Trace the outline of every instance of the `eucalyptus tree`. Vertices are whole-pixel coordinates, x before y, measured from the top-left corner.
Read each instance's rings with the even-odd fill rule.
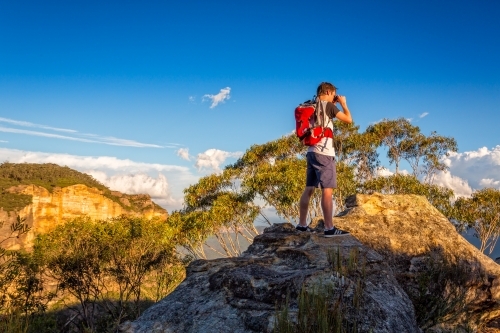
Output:
[[[362,182],[373,177],[376,169],[380,166],[379,155],[377,151],[378,145],[377,137],[372,133],[367,132],[359,133],[359,126],[338,121],[334,121],[334,143],[337,163],[344,164],[354,170],[357,181]]]
[[[454,218],[466,224],[466,226],[474,231],[474,235],[480,240],[480,249],[483,253],[489,248],[489,254],[492,253],[499,237],[500,233],[500,190],[491,188],[484,188],[473,193],[471,197],[465,199],[464,197],[457,199],[454,205]]]
[[[289,222],[297,221],[299,212],[299,200],[304,188],[306,163],[305,158],[307,147],[302,144],[296,136],[292,134],[260,145],[252,145],[239,160],[227,168],[237,172],[243,188],[258,202],[262,202],[262,208],[273,207],[276,211],[277,215]],[[314,195],[311,201],[311,213],[314,214],[320,211],[320,195]]]
[[[438,135],[434,130],[427,139],[425,154],[423,158],[424,164],[423,166],[424,182],[431,183],[433,182],[435,176],[438,171],[444,171],[450,169],[447,165],[443,160],[444,157],[448,157],[451,152],[458,152],[458,147],[457,143],[455,139],[451,137],[446,137]]]
[[[141,303],[146,299],[157,299],[156,292],[160,289],[168,293],[168,288],[178,284],[184,275],[183,265],[175,254],[175,231],[164,220],[129,217],[122,216],[114,219],[93,222],[89,217],[78,218],[56,227],[53,231],[38,236],[35,242],[34,253],[42,259],[46,268],[46,273],[57,285],[58,291],[64,292],[66,296],[70,295],[78,304],[67,309],[75,313],[73,324],[82,331],[109,331],[98,327],[97,324],[105,319],[110,325],[109,329],[114,331],[124,319],[135,319],[139,314]],[[158,283],[149,278],[157,272],[164,272],[165,267],[179,275],[164,274],[170,281],[161,280],[164,288],[158,288]]]
[[[195,184],[190,186],[184,190],[184,199],[185,205],[184,209],[172,213],[169,219],[169,224],[176,228],[177,242],[182,245],[196,258],[207,258],[206,248],[222,256],[232,256],[239,255],[241,251],[240,237],[249,242],[258,233],[253,223],[259,211],[258,207],[253,202],[253,194],[243,190],[240,185],[235,170],[226,168],[221,174],[213,174],[202,178]],[[207,242],[210,236],[215,236],[221,249],[216,248]]]
[[[410,165],[412,169],[412,173],[415,177],[420,178],[426,183],[432,183],[435,176],[438,171],[443,171],[448,169],[447,165],[444,163],[443,158],[449,156],[450,152],[455,152],[458,150],[455,138],[440,136],[434,131],[427,137],[420,133],[416,133],[411,137],[404,139],[401,143],[402,158],[406,160]]]
[[[0,240],[0,317],[20,313],[24,315],[24,320],[29,321],[28,316],[34,313],[43,312],[52,297],[49,293],[45,293],[43,286],[44,282],[43,271],[43,266],[35,256],[23,250],[7,250],[1,244],[12,238],[17,238],[29,232],[31,228],[26,222],[26,218],[22,218],[18,215],[15,222],[11,224],[9,233]],[[5,222],[0,221],[0,229]]]
[[[406,118],[399,118],[395,120],[384,119],[376,124],[370,125],[365,132],[371,134],[376,141],[378,146],[382,146],[383,145],[387,147],[387,156],[389,159],[390,163],[394,163],[396,168],[396,173],[399,173],[400,160],[404,158],[404,154],[408,147],[408,143],[412,142],[417,137],[419,137],[420,131],[419,127],[411,125],[411,124]]]

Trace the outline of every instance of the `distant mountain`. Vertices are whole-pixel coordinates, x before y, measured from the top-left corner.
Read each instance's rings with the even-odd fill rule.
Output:
[[[122,215],[143,216],[147,218],[158,217],[166,219],[168,215],[166,210],[154,203],[148,194],[130,195],[111,190],[90,176],[72,169],[54,164],[24,164],[4,163],[0,165],[0,222],[4,222],[0,229],[0,241],[10,235],[10,226],[18,216],[25,219],[31,229],[29,233],[19,238],[10,239],[1,245],[9,249],[29,248],[36,234],[47,232],[59,224],[77,217],[88,216],[93,219],[100,220],[116,217]]]

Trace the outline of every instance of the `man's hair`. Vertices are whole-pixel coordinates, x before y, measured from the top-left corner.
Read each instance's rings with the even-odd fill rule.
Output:
[[[336,91],[337,89],[334,85],[328,82],[321,82],[317,88],[317,96],[325,95],[328,93],[326,92]]]

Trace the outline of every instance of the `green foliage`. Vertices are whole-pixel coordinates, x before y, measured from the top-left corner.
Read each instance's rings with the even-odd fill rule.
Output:
[[[416,133],[412,137],[401,142],[402,152],[402,158],[409,162],[415,177],[424,177],[424,182],[431,183],[437,171],[443,171],[447,169],[446,165],[443,161],[443,157],[449,156],[450,152],[457,152],[457,144],[455,139],[447,137],[439,136],[436,132],[432,132],[430,136],[427,137],[420,133]]]
[[[420,131],[419,127],[413,126],[406,118],[398,118],[400,119],[392,120],[384,119],[377,123],[368,127],[366,132],[371,134],[378,143],[378,145],[385,145],[388,151],[387,156],[392,163],[395,163],[396,167],[396,173],[399,173],[399,166],[405,150],[405,146],[407,142],[411,142],[415,137],[419,135]]]
[[[0,332],[30,332],[29,328],[33,320],[34,316],[45,311],[47,304],[50,300],[52,295],[47,295],[43,293],[44,276],[42,277],[43,267],[33,254],[18,250],[6,250],[0,246]],[[16,220],[10,227],[11,233],[0,240],[0,244],[12,237],[18,237],[27,233],[30,229],[27,225],[25,219],[18,216]]]
[[[77,317],[75,326],[92,332],[97,331],[102,319],[114,330],[123,320],[136,318],[140,312],[144,293],[157,299],[164,296],[163,292],[169,292],[184,276],[183,264],[176,255],[172,229],[165,222],[158,219],[148,220],[140,218],[120,217],[105,221],[92,221],[87,218],[76,219],[58,227],[52,232],[38,237],[35,246],[34,253],[42,258],[50,276],[57,281],[59,290],[70,294],[77,300],[79,305],[72,308]],[[162,279],[156,282],[154,278]]]
[[[447,167],[442,160],[443,156],[448,156],[450,152],[456,152],[458,148],[455,139],[438,135],[435,131],[428,136],[423,135],[420,131],[419,127],[413,125],[406,119],[400,118],[395,120],[391,120],[385,119],[367,128],[366,133],[369,139],[369,145],[384,146],[387,150],[387,156],[390,162],[395,164],[396,168],[396,174],[399,173],[399,167],[402,159],[406,160],[410,165],[413,171],[413,175],[418,178],[422,177],[425,183],[431,183],[437,171],[445,171]]]
[[[32,197],[31,195],[11,193],[9,192],[0,192],[0,207],[2,207],[4,211],[10,212],[17,211],[28,205],[32,203]]]
[[[282,160],[278,160],[273,163],[264,164],[250,177],[244,177],[242,181],[242,186],[249,191],[260,197],[269,205],[275,208],[278,215],[283,216],[285,219],[290,220],[298,216],[299,208],[299,200],[304,188],[304,172],[306,165],[304,159],[294,158],[290,158]]]
[[[367,179],[371,179],[376,169],[380,164],[377,150],[379,143],[376,136],[372,133],[358,133],[359,127],[353,124],[349,124],[339,121],[334,121],[334,145],[336,153],[336,158],[337,164],[342,164],[351,169],[357,171],[353,173],[354,179],[358,182],[362,182]]]
[[[65,331],[94,332],[114,332],[122,321],[135,319],[146,306],[162,298],[180,283],[185,273],[185,263],[178,258],[176,253],[175,232],[166,222],[159,219],[150,220],[122,216],[118,218],[102,221],[93,221],[88,218],[80,218],[58,226],[54,231],[40,236],[36,239],[34,250],[29,252],[0,250],[0,332],[59,332],[63,329],[57,321],[55,312],[48,309],[48,305],[56,297],[71,295],[70,304],[65,310],[73,313],[63,322]],[[11,234],[0,242],[12,237],[17,237],[29,231],[24,219],[18,217],[11,227]],[[51,287],[55,281],[58,287]]]
[[[186,208],[182,211],[173,212],[169,218],[169,224],[177,230],[177,242],[185,247],[195,257],[206,258],[205,246],[222,256],[230,256],[239,255],[241,251],[239,244],[240,238],[250,241],[257,233],[253,223],[259,210],[252,201],[252,196],[247,192],[239,191],[233,180],[234,170],[226,170],[221,174],[204,177],[196,184],[191,186],[184,191],[185,195]],[[222,248],[223,253],[207,244],[206,240],[211,236],[215,236]]]
[[[474,192],[470,198],[460,198],[455,202],[452,217],[466,224],[467,227],[473,229],[476,237],[480,238],[481,244],[480,249],[483,253],[488,248],[491,255],[500,234],[500,191],[492,188],[485,188]]]
[[[12,186],[21,184],[28,185],[32,184],[43,187],[51,192],[54,187],[66,187],[71,185],[82,184],[90,187],[94,187],[100,190],[106,190],[107,188],[96,180],[91,176],[74,170],[68,167],[62,167],[58,165],[49,163],[45,164],[37,164],[27,163],[17,164],[5,162],[0,165],[0,188],[4,189]]]
[[[288,136],[260,145],[254,145],[233,165],[226,167],[221,174],[214,174],[201,178],[197,183],[184,190],[185,209],[177,212],[173,212],[169,218],[169,222],[178,227],[179,242],[185,246],[194,257],[206,258],[205,247],[223,256],[232,256],[240,254],[239,238],[250,241],[257,233],[253,223],[259,213],[265,218],[261,209],[269,205],[275,207],[278,214],[289,220],[298,216],[298,199],[303,189],[304,163],[303,157],[306,150],[295,136]],[[211,236],[215,236],[222,248],[222,252],[209,245],[205,241]],[[255,202],[263,202],[262,207]]]

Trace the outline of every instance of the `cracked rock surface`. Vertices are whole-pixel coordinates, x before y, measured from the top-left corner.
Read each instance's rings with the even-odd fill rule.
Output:
[[[233,333],[273,332],[278,308],[287,302],[291,320],[297,320],[299,306],[297,301],[302,289],[313,293],[330,292],[329,297],[342,300],[347,305],[343,314],[346,322],[356,326],[358,332],[458,332],[465,327],[478,331],[497,321],[500,315],[498,278],[500,274],[499,265],[480,252],[457,233],[451,223],[421,196],[372,194],[351,196],[347,201],[348,209],[334,218],[334,225],[351,233],[347,236],[324,238],[319,226],[316,233],[298,231],[289,223],[276,224],[266,229],[240,257],[194,261],[188,266],[186,279],[168,296],[148,309],[136,321],[123,323],[120,332],[229,332]],[[450,296],[445,295],[441,298],[450,303],[450,314],[436,321],[422,317],[421,290],[423,281],[427,281],[429,290],[437,290],[432,281],[455,281],[448,275],[431,274],[430,270],[459,263],[471,277],[460,286],[448,285],[442,289],[456,291]],[[430,311],[437,307],[430,301],[427,305]],[[430,298],[443,309],[439,299]],[[344,264],[339,271],[339,260]],[[492,327],[487,332],[495,332]]]

